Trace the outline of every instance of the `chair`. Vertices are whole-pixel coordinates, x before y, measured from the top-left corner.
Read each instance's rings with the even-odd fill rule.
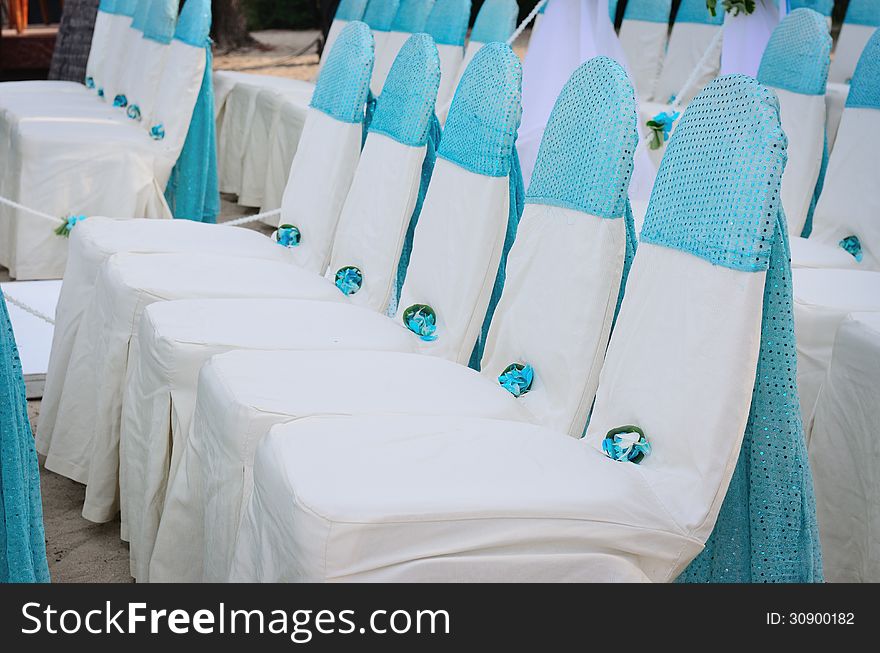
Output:
[[[56,426],[66,430],[63,418],[58,424],[58,413],[64,392],[81,392],[83,388],[76,389],[78,375],[89,375],[92,362],[83,359],[84,368],[70,369],[76,338],[92,337],[80,333],[84,312],[93,300],[99,270],[112,255],[124,252],[187,252],[193,257],[207,253],[219,257],[253,257],[265,265],[288,265],[306,261],[300,249],[282,248],[260,234],[248,230],[182,221],[139,220],[122,222],[90,218],[72,230],[71,257],[58,305],[56,325],[38,436],[38,446],[44,453],[50,451]],[[310,111],[309,125],[301,153],[302,161],[293,167],[285,215],[293,222],[299,217],[307,222],[297,221],[307,239],[312,224],[325,234],[317,240],[328,240],[327,230],[334,229],[360,156],[363,112],[373,60],[372,38],[367,26],[355,22],[347,28],[337,41],[335,52],[323,71]],[[83,470],[73,469],[67,472],[83,480]],[[315,252],[315,257],[323,259],[328,252]],[[308,244],[302,248],[308,253],[316,248]],[[56,457],[50,454],[48,462],[51,468]],[[59,462],[60,468],[70,468],[63,462]]]
[[[772,304],[786,271],[785,226],[779,211],[779,184],[786,156],[775,97],[751,79],[735,76],[714,81],[689,105],[662,165],[623,303],[604,363],[586,437],[580,440],[547,428],[508,421],[453,417],[313,417],[275,426],[257,447],[254,469],[255,490],[244,516],[233,561],[231,580],[535,581],[674,581],[709,538],[744,438],[755,436],[749,406],[761,405],[763,379],[785,380],[785,368],[766,369],[782,313]],[[647,435],[651,452],[639,465],[612,459],[602,453],[606,434],[623,424],[639,425]],[[781,406],[775,393],[772,410]],[[719,124],[718,114],[732,117]]]
[[[149,122],[132,120],[121,107],[106,106],[104,110],[114,114],[105,120],[84,120],[74,123],[64,120],[27,120],[16,124],[7,160],[9,164],[0,182],[0,193],[25,205],[58,218],[50,219],[3,207],[0,225],[8,237],[2,240],[6,248],[0,254],[12,275],[20,279],[62,277],[67,255],[67,241],[53,233],[61,219],[69,215],[100,215],[172,217],[163,193],[172,170],[183,148],[196,102],[200,94],[207,56],[206,45],[211,18],[208,0],[190,0],[180,17],[174,39],[167,46],[169,65],[165,66]]]
[[[510,35],[514,32],[519,12],[519,7],[516,0],[485,0],[477,16],[463,58],[457,71],[446,79],[452,78],[451,84],[441,81],[441,92],[438,96],[438,117],[443,125],[447,117],[449,100],[460,82],[462,76],[475,55],[485,44],[493,42],[506,42]],[[446,102],[440,99],[446,97]]]
[[[825,109],[824,96],[832,42],[825,18],[811,9],[796,9],[787,16],[774,31],[763,55],[757,77],[758,81],[774,90],[779,97],[783,129],[788,138],[788,162],[782,184],[782,204],[788,223],[788,233],[798,237],[804,232],[811,218],[813,203],[826,155],[825,144]]]
[[[627,59],[638,97],[649,100],[654,94],[654,88],[657,82],[667,43],[671,5],[671,0],[629,0],[626,7],[622,24],[618,34]]]
[[[494,43],[475,58],[456,96],[414,238],[412,252],[401,294],[403,299],[394,319],[360,315],[350,310],[345,320],[314,304],[307,308],[302,302],[266,302],[267,310],[284,310],[288,315],[274,336],[256,321],[249,325],[283,348],[314,347],[316,334],[326,332],[329,337],[359,328],[363,337],[386,342],[403,334],[408,342],[400,351],[420,352],[434,357],[466,361],[483,321],[511,221],[518,219],[518,208],[509,200],[518,172],[513,163],[513,143],[519,118],[521,68],[518,60],[508,46]],[[188,578],[201,575],[201,563],[181,567],[181,561],[201,561],[202,549],[198,532],[191,530],[201,524],[192,520],[193,510],[200,509],[198,484],[199,459],[189,453],[189,444],[184,442],[183,456],[170,480],[150,570],[151,581],[175,576],[182,569]],[[424,340],[405,326],[403,318],[412,296],[431,303],[444,337]],[[185,308],[180,308],[174,321],[163,320],[162,333],[175,339],[187,318]],[[244,335],[224,341],[230,349],[248,345]],[[465,232],[471,234],[467,240],[439,236]],[[240,312],[235,301],[228,301],[224,312]],[[181,535],[189,542],[184,551],[180,548]],[[227,490],[239,494],[238,483]]]
[[[131,532],[133,571],[139,579],[145,580],[161,507],[161,497],[142,501],[143,496],[167,485],[169,455],[175,466],[183,447],[169,446],[168,433],[175,442],[185,441],[190,427],[198,369],[214,353],[226,351],[235,345],[264,348],[291,342],[290,320],[307,320],[314,311],[319,318],[308,323],[317,342],[337,348],[407,348],[409,339],[403,330],[381,330],[388,320],[379,313],[386,308],[394,286],[398,262],[410,221],[418,216],[420,191],[430,178],[430,170],[423,174],[423,164],[433,156],[428,136],[439,79],[439,60],[431,37],[423,34],[413,36],[402,48],[384,88],[357,172],[340,219],[326,282],[342,291],[352,305],[317,306],[311,311],[285,311],[286,301],[239,300],[242,312],[221,301],[173,301],[147,308],[130,348],[128,380],[123,400],[119,458],[123,527]],[[91,485],[86,500],[87,506],[95,503],[94,496],[101,496],[101,484]],[[175,408],[172,422],[155,421],[171,405]],[[110,460],[103,473],[112,483],[117,462]],[[362,307],[350,328],[345,319],[355,306]],[[193,324],[191,306],[204,318]],[[177,338],[179,328],[189,329],[189,337]],[[227,317],[215,320],[206,316],[225,313]],[[326,320],[328,312],[339,318]]]
[[[880,146],[880,29],[866,45],[855,73],[838,135],[838,143],[830,158],[822,192],[817,203],[809,238],[792,238],[792,263],[793,267],[824,268],[845,268],[880,271],[880,199],[872,190],[880,184],[880,170],[874,162]]]

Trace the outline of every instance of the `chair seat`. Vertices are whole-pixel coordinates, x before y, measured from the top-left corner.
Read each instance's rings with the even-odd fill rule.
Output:
[[[848,313],[860,311],[880,311],[880,272],[854,270],[808,269],[795,269],[792,276],[793,280],[794,314],[797,343],[798,363],[797,378],[804,424],[809,425],[815,402],[824,379],[831,357],[833,343],[837,329]]]
[[[3,98],[0,102],[0,113],[5,121],[11,126],[36,119],[59,119],[89,122],[94,120],[136,123],[127,117],[125,109],[113,106],[113,98],[101,100],[93,93],[56,93],[22,91]]]
[[[119,220],[101,217],[92,217],[79,223],[71,234],[62,290],[57,309],[50,364],[39,426],[39,440],[43,441],[50,437],[66,372],[80,321],[93,296],[99,270],[111,255],[124,252],[153,253],[188,252],[232,256],[239,258],[257,258],[282,262],[289,260],[290,252],[259,233],[249,229],[224,227],[185,220],[165,220],[145,219]]]
[[[815,239],[793,237],[790,242],[791,250],[791,263],[793,268],[846,269],[858,270],[862,267],[854,257],[840,247],[821,242]]]
[[[194,298],[253,297],[281,297],[336,301],[346,300],[333,283],[291,264],[204,254],[123,254],[110,257],[100,272],[94,296],[80,325],[65,378],[64,389],[51,439],[45,446],[49,468],[76,480],[100,487],[114,486],[118,459],[115,448],[118,442],[122,395],[127,369],[128,345],[145,307],[155,301]]]
[[[540,427],[513,422],[467,418],[370,417],[352,418],[328,417],[302,420],[275,427],[259,446],[254,472],[256,486],[235,553],[232,580],[500,581],[559,580],[601,581],[672,580],[678,572],[678,560],[702,548],[672,521],[650,487],[650,471],[633,464],[614,462],[586,443]]]
[[[166,493],[188,442],[200,369],[212,356],[237,349],[258,350],[360,350],[409,351],[415,336],[381,314],[359,307],[341,303],[298,300],[214,299],[159,302],[147,308],[129,352],[129,374],[123,403],[120,454],[120,497],[123,530],[131,544],[133,576],[142,582],[149,578],[149,564]],[[252,380],[258,387],[276,366],[270,355],[265,369]],[[280,391],[284,386],[269,386]]]
[[[401,342],[400,353],[388,351],[238,351],[215,357],[203,368],[199,381],[197,406],[190,441],[177,476],[172,479],[150,576],[152,580],[171,580],[186,572],[178,553],[182,549],[210,542],[204,561],[188,559],[188,565],[204,566],[206,580],[224,580],[227,576],[241,509],[253,490],[252,470],[255,447],[273,425],[313,415],[403,414],[408,415],[463,415],[531,422],[534,418],[503,388],[470,369],[443,359],[403,352],[413,349],[409,342]],[[382,336],[382,330],[397,331],[413,339],[413,335],[387,318],[387,326],[369,338],[386,350],[391,336]],[[305,324],[292,329],[285,348],[292,349],[297,341],[315,341]],[[201,538],[185,524],[204,523],[204,534]],[[202,478],[201,487],[193,487],[193,478]],[[198,574],[190,580],[203,580]]]

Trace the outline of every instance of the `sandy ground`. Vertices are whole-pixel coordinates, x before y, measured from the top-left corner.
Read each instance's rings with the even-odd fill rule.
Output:
[[[53,582],[134,582],[129,573],[129,546],[119,539],[120,522],[118,518],[106,524],[95,524],[82,518],[81,511],[86,487],[43,468],[41,459],[41,478],[48,561]],[[318,58],[313,44],[318,35],[317,31],[295,32],[271,30],[253,33],[260,45],[254,48],[215,55],[214,69],[237,70],[300,79],[312,79],[316,75]],[[234,203],[234,197],[223,196],[220,223],[254,212]],[[34,431],[38,422],[41,401],[33,400],[28,403],[28,411]],[[523,57],[528,37],[527,33],[513,46],[519,56]],[[0,266],[0,282],[9,280],[8,270]],[[271,229],[260,223],[251,227],[268,233]]]

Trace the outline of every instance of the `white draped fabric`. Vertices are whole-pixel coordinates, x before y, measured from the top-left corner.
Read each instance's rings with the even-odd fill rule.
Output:
[[[779,6],[772,0],[757,0],[755,11],[750,15],[731,16],[730,14],[725,18],[721,65],[721,75],[741,73],[755,78],[764,52],[773,30],[787,13],[787,0],[779,0]]]
[[[625,56],[610,19],[607,4],[599,0],[574,0],[567,2],[550,2],[542,20],[541,29],[533,32],[523,68],[523,115],[517,142],[524,180],[527,188],[533,172],[542,136],[559,93],[577,67],[590,58],[602,55],[615,59],[629,71]],[[637,199],[648,199],[656,172],[644,147],[640,145],[635,156],[635,168],[630,186],[630,197]]]

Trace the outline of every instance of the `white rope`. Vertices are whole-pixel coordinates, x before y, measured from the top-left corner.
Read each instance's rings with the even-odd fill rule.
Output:
[[[723,29],[718,29],[716,34],[703,54],[677,95],[671,106],[673,110],[677,110],[680,106],[684,98],[691,94],[692,87],[697,83],[698,77],[702,74],[709,59],[714,53],[722,39]]]
[[[1,196],[0,197],[0,204],[4,204],[16,209],[18,209],[37,216],[53,220],[63,224],[66,220],[25,206],[19,203]],[[281,209],[277,209],[250,216],[246,216],[229,222],[222,223],[222,226],[238,226],[247,224],[261,220],[265,218],[277,216],[281,213]]]
[[[9,294],[5,289],[3,295],[8,303],[12,304],[32,315],[54,326],[55,322],[54,319],[28,305],[22,301]]]
[[[4,204],[16,209],[18,209],[34,215],[56,221],[60,223],[66,222],[66,220],[40,211],[35,210],[8,199],[0,196],[0,204]]]
[[[250,216],[246,216],[232,221],[221,223],[224,226],[239,226],[259,221],[263,219],[280,215],[282,209],[277,209]]]
[[[540,0],[529,14],[520,24],[507,41],[507,45],[512,45],[527,27],[537,16],[542,8],[547,4],[548,0]]]

